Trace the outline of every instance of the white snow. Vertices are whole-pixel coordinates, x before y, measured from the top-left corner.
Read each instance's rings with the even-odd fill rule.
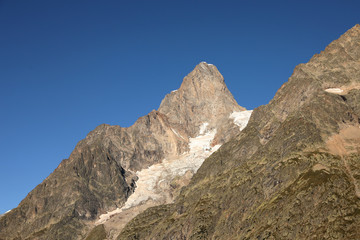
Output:
[[[122,208],[118,208],[113,211],[101,215],[97,223],[98,224],[104,223],[113,215],[146,202],[146,201],[151,200],[158,202],[165,201],[167,193],[161,189],[160,183],[165,182],[169,182],[177,176],[182,176],[189,170],[195,173],[202,164],[204,160],[208,157],[221,146],[217,145],[211,148],[211,143],[216,133],[216,130],[206,131],[208,123],[204,123],[201,127],[199,136],[189,139],[189,151],[180,156],[176,156],[168,159],[164,159],[161,163],[153,165],[146,169],[137,172],[138,180],[136,183],[136,187],[135,191],[128,199]]]
[[[206,122],[204,123],[200,126],[200,130],[199,133],[200,135],[204,134],[206,130],[208,125],[210,124]]]
[[[172,128],[171,129],[175,134],[176,135],[181,138],[185,140],[183,136],[180,135],[177,131]]]
[[[99,216],[99,220],[95,223],[100,224],[101,224],[105,222],[110,219],[111,216],[117,213],[120,213],[121,211],[121,209],[119,208],[116,209],[110,212],[108,212],[105,214],[103,214]]]
[[[203,63],[204,63],[210,66],[214,65],[212,64],[210,64],[204,61],[200,62]]]
[[[330,93],[339,94],[343,92],[343,90],[339,88],[327,88],[329,89],[325,89],[325,91]]]
[[[7,213],[11,211],[12,210],[7,210],[9,211],[4,212],[6,213],[0,214],[0,219],[2,217]]]
[[[235,112],[231,113],[229,117],[230,119],[234,119],[234,123],[238,126],[240,127],[240,131],[242,131],[246,126],[247,125],[253,110],[244,110],[246,111]]]

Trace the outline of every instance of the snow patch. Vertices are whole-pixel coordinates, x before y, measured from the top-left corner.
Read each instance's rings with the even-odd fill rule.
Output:
[[[97,224],[101,224],[105,222],[110,219],[110,217],[116,214],[121,212],[121,209],[118,208],[114,210],[106,213],[107,214],[103,214],[99,216],[99,221],[98,219]]]
[[[9,211],[4,212],[6,213],[0,214],[0,218],[3,218],[1,217],[6,216],[4,215],[8,213],[12,210],[7,210]]]
[[[212,66],[214,64],[210,64],[204,61],[200,62],[208,65],[208,66]]]
[[[242,131],[247,125],[251,115],[253,111],[254,110],[244,110],[246,111],[235,112],[231,113],[229,117],[230,119],[234,119],[234,124],[235,124],[240,127],[240,131]]]
[[[339,94],[343,92],[343,90],[339,88],[327,88],[329,89],[325,89],[325,91],[330,93]]]
[[[221,145],[217,145],[211,148],[211,143],[214,138],[216,133],[216,129],[205,133],[208,123],[204,123],[201,127],[199,136],[189,139],[189,151],[180,156],[176,156],[168,159],[164,159],[161,163],[153,165],[146,169],[137,172],[138,179],[136,183],[136,187],[135,191],[127,200],[125,204],[122,208],[118,208],[113,211],[101,215],[96,223],[99,224],[104,223],[113,215],[128,209],[142,204],[149,200],[152,200],[156,202],[161,202],[166,201],[167,193],[161,189],[161,182],[169,182],[175,177],[184,175],[187,171],[191,171],[194,173],[199,169],[205,159],[218,149]]]
[[[140,204],[150,199],[156,201],[161,199],[163,194],[157,187],[160,182],[173,179],[176,176],[183,176],[188,170],[196,172],[203,162],[213,151],[217,150],[221,146],[210,147],[210,144],[216,134],[216,130],[203,135],[201,135],[195,138],[190,138],[190,142],[189,145],[190,151],[184,155],[173,159],[164,159],[162,163],[155,164],[146,169],[137,172],[138,180],[136,183],[137,186],[134,193],[130,196],[122,209],[124,210]],[[204,151],[204,148],[209,149],[209,151]]]
[[[200,126],[200,130],[199,134],[202,135],[204,134],[206,130],[208,125],[210,124],[206,122],[204,123]]]

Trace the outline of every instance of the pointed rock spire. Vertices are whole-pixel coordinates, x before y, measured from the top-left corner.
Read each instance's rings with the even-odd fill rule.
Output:
[[[188,77],[192,78],[190,77],[196,76],[201,77],[201,76],[205,78],[204,80],[222,81],[223,83],[224,79],[223,77],[220,73],[215,65],[206,63],[207,62],[200,62],[194,69],[193,71],[189,73]],[[205,77],[208,76],[208,78]]]
[[[168,94],[161,103],[158,111],[166,115],[171,123],[185,125],[187,132],[190,136],[194,136],[198,134],[199,128],[204,122],[208,122],[210,127],[216,127],[218,121],[222,121],[224,118],[228,119],[230,114],[235,111],[240,111],[246,109],[239,106],[228,89],[224,81],[223,77],[214,65],[201,62],[185,77],[179,89]]]

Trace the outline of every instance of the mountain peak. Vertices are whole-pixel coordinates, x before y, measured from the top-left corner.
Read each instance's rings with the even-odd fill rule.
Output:
[[[223,76],[221,74],[218,70],[216,66],[212,64],[209,64],[203,61],[204,62],[200,62],[188,75],[184,80],[184,82],[186,82],[186,78],[194,78],[198,80],[203,80],[218,81],[223,82],[224,80]]]
[[[216,91],[220,91],[227,90],[223,77],[215,65],[206,63],[207,62],[201,62],[184,78],[182,83],[178,91],[185,93],[186,95],[195,94],[198,99],[203,94],[207,95],[209,91],[213,94]]]
[[[213,64],[210,64],[204,61],[203,61],[201,62],[197,65],[196,66],[194,70],[197,69],[200,71],[210,72],[214,69],[218,70],[217,69]]]
[[[239,106],[228,89],[221,74],[215,66],[202,61],[185,77],[179,89],[165,96],[159,107],[158,111],[168,116],[170,122],[177,124],[185,124],[188,130],[189,136],[196,136],[199,126],[210,119],[216,120],[216,121],[225,117],[228,118],[231,113],[236,111],[246,110]],[[217,125],[215,122],[210,124],[209,127]]]

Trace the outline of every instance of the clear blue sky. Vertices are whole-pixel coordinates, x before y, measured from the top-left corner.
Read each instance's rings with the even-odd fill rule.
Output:
[[[51,173],[63,159],[67,158],[79,140],[98,125],[104,123],[129,126],[138,118],[157,108],[165,94],[179,87],[183,78],[201,61],[215,64],[224,76],[228,87],[240,105],[252,109],[269,101],[278,89],[288,78],[297,64],[307,62],[313,54],[318,53],[333,40],[360,21],[360,1],[249,1],[183,1],[134,1],[22,0],[0,0],[0,164],[0,213],[15,207],[31,190]]]

